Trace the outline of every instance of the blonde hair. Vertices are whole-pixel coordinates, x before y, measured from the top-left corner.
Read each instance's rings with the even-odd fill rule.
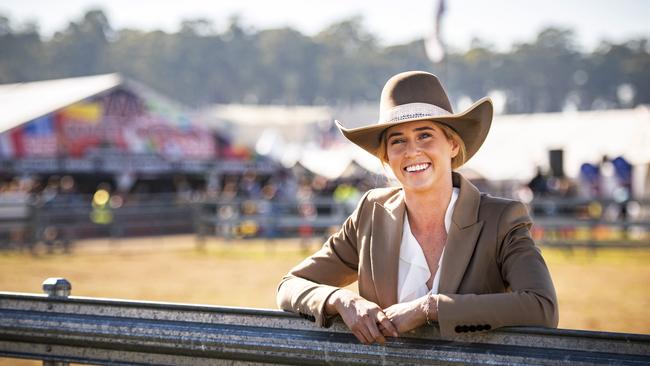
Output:
[[[434,124],[442,130],[447,140],[455,142],[459,147],[457,154],[451,160],[451,168],[456,169],[465,163],[467,154],[466,147],[463,140],[460,137],[452,128],[444,124],[432,121]],[[380,143],[376,155],[384,166],[388,164],[387,145],[385,130],[381,136]]]

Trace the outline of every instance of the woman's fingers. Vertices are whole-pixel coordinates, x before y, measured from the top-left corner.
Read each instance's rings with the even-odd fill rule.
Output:
[[[337,311],[341,316],[346,324],[356,337],[364,344],[371,344],[377,342],[383,345],[386,341],[386,336],[398,336],[397,330],[388,317],[377,304],[373,303],[362,298],[347,296],[347,299],[345,293],[341,293],[338,298],[339,302]]]
[[[365,337],[361,331],[354,331],[352,332],[359,341],[364,344],[370,344],[370,341]]]
[[[384,337],[378,328],[376,320],[371,318],[366,318],[365,324],[366,328],[369,332],[371,337],[372,337],[373,343],[374,341],[378,342],[383,345],[386,341]]]
[[[387,336],[398,337],[399,335],[397,328],[395,326],[390,320],[383,312],[379,312],[378,314],[378,318],[379,322],[378,325],[384,336]]]
[[[422,297],[409,302],[395,304],[383,310],[384,314],[388,317],[391,322],[397,329],[401,333],[409,331],[418,327],[426,323],[426,312],[423,308],[423,304],[427,304],[428,299],[426,295]]]
[[[356,322],[351,328],[356,337],[365,344],[371,344],[375,342],[385,343],[385,340],[381,334],[375,322],[372,317],[367,315],[358,317]]]

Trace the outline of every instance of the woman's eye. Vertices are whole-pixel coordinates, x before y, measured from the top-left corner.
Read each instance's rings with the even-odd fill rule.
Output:
[[[403,139],[394,139],[390,141],[390,145],[394,145],[400,143],[404,142],[403,141]]]
[[[430,133],[421,133],[423,134],[419,135],[419,138],[422,139],[428,138],[432,136]]]

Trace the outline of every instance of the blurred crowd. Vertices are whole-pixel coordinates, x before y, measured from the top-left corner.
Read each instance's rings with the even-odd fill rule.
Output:
[[[95,212],[91,217],[94,223],[110,223],[111,219],[109,212],[127,205],[132,206],[150,202],[174,204],[188,204],[204,202],[237,202],[244,214],[263,214],[270,209],[269,203],[278,202],[308,202],[316,200],[332,200],[354,207],[361,193],[375,186],[383,184],[383,180],[379,177],[368,175],[331,180],[304,171],[297,173],[289,170],[263,174],[250,170],[239,174],[198,176],[178,175],[137,179],[133,178],[88,176],[56,175],[45,177],[30,176],[16,177],[0,180],[0,217],[21,216],[26,215],[25,206],[49,209],[71,207],[76,205],[91,206]],[[305,216],[314,209],[304,208]]]
[[[68,210],[73,207],[85,207],[87,213],[79,219],[100,225],[112,224],[121,207],[137,208],[149,205],[157,210],[172,210],[173,206],[186,206],[198,203],[205,208],[202,214],[217,221],[209,230],[214,234],[228,237],[279,236],[285,234],[280,231],[279,217],[293,217],[296,221],[293,234],[305,238],[323,234],[331,221],[341,220],[353,210],[362,194],[370,188],[388,185],[386,177],[369,174],[358,174],[337,179],[327,179],[305,170],[289,169],[264,173],[250,170],[239,173],[198,175],[176,175],[150,177],[120,176],[92,176],[52,175],[44,177],[26,176],[0,179],[0,221],[26,220],[37,212]],[[530,204],[534,216],[588,218],[611,222],[638,218],[642,209],[639,203],[632,199],[632,166],[622,157],[611,159],[605,157],[597,164],[583,163],[578,179],[570,179],[562,175],[550,174],[538,167],[537,174],[526,184],[518,184],[508,193],[496,183],[478,179],[473,181],[483,191],[514,197]],[[41,234],[53,240],[62,235],[51,225]],[[156,225],[157,219],[152,219],[152,225]]]
[[[536,174],[527,186],[531,191],[535,198],[576,198],[596,200],[613,200],[617,202],[624,202],[632,198],[632,165],[622,157],[611,159],[605,155],[598,164],[584,162],[580,168],[580,173],[577,180],[572,180],[562,176],[547,175],[539,166]]]
[[[20,228],[20,222],[31,220],[36,213],[71,211],[75,207],[82,207],[83,215],[76,218],[98,226],[120,226],[119,215],[125,215],[124,207],[135,208],[136,216],[151,216],[142,220],[145,227],[155,231],[155,225],[166,225],[158,215],[181,215],[190,229],[199,222],[211,222],[205,234],[236,238],[298,236],[305,240],[327,234],[335,222],[339,225],[353,210],[363,193],[373,187],[388,185],[386,177],[367,174],[358,174],[337,179],[327,179],[304,170],[293,169],[273,172],[260,172],[249,170],[238,174],[176,175],[148,177],[122,176],[90,176],[54,175],[43,177],[29,176],[0,179],[0,223],[4,223],[5,229],[0,230],[0,237],[15,242],[25,242],[26,231]],[[582,165],[579,177],[574,179],[547,173],[538,168],[536,175],[527,183],[507,186],[479,179],[472,181],[484,191],[514,197],[529,204],[535,217],[567,217],[612,222],[640,219],[647,216],[648,207],[632,198],[632,166],[622,157],[611,159],[604,157],[598,164],[586,163]],[[68,240],[60,223],[56,224],[46,218],[38,235],[45,241]],[[172,213],[174,207],[202,207],[201,215],[205,220],[190,217],[180,211]],[[534,233],[538,238],[546,238],[558,231],[536,225]],[[607,235],[621,233],[625,239],[628,231],[624,226],[622,230],[608,229]],[[567,234],[565,227],[560,235],[562,240],[579,236],[572,232]],[[139,215],[138,207],[156,207],[145,214]],[[12,229],[13,221],[18,229]],[[79,221],[67,224],[77,225]]]
[[[312,199],[332,199],[354,205],[362,193],[371,188],[386,185],[388,181],[383,177],[370,174],[363,174],[335,179],[328,179],[306,171],[284,170],[265,174],[249,170],[238,174],[220,174],[212,173],[205,176],[177,175],[138,178],[130,175],[112,177],[57,175],[42,177],[33,176],[9,177],[0,180],[0,202],[31,202],[38,206],[83,203],[91,204],[98,191],[108,193],[107,203],[116,209],[127,203],[164,199],[182,203],[241,200],[292,201],[304,201]],[[605,157],[597,164],[583,163],[577,180],[549,173],[538,167],[537,173],[527,184],[519,186],[513,193],[498,192],[507,196],[512,196],[529,203],[536,199],[573,199],[627,202],[632,198],[632,166],[622,157],[611,159]],[[476,181],[477,185],[488,192],[496,186],[491,182]]]

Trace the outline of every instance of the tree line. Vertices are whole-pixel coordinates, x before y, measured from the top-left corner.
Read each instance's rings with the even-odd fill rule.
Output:
[[[497,51],[487,42],[476,39],[467,51],[449,51],[443,62],[433,63],[427,59],[422,40],[384,48],[363,26],[361,17],[346,19],[331,25],[312,37],[290,28],[253,30],[233,15],[224,31],[216,31],[213,23],[204,19],[185,20],[177,33],[113,28],[102,10],[92,10],[49,38],[42,37],[36,24],[15,25],[8,17],[0,15],[0,84],[117,72],[146,84],[192,107],[200,107],[215,103],[224,103],[345,105],[377,100],[385,79],[398,72],[416,69],[430,71],[440,76],[453,101],[474,100],[489,94],[502,96],[504,113],[553,112],[568,109],[587,110],[631,107],[650,102],[650,45],[645,38],[619,43],[603,42],[592,52],[582,52],[577,44],[575,35],[570,29],[548,28],[540,32],[533,42],[516,44],[506,52]]]

